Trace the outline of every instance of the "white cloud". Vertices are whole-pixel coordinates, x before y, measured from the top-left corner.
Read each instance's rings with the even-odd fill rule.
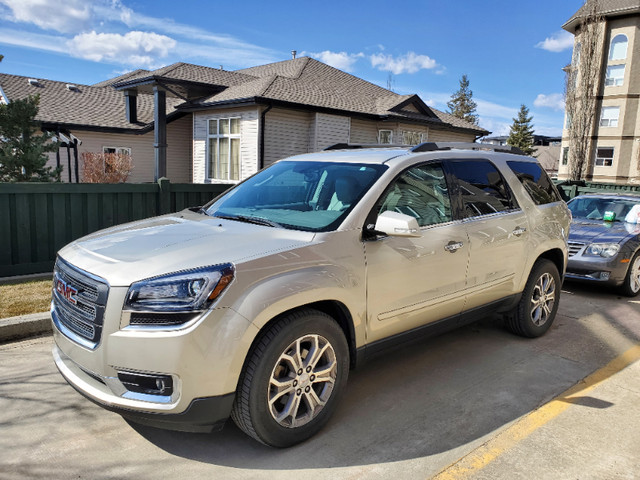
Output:
[[[539,94],[534,101],[533,104],[535,107],[546,108],[550,108],[561,111],[565,108],[564,96],[558,92],[557,93],[547,95],[543,94]]]
[[[32,23],[41,28],[47,30],[52,30],[64,33],[69,33],[78,31],[88,25],[91,18],[91,5],[82,0],[65,0],[63,3],[58,0],[0,0],[1,3],[10,8],[13,18],[8,19],[14,22]]]
[[[517,116],[519,109],[510,107],[479,99],[474,99],[477,105],[477,113],[482,117],[488,117],[504,119],[508,119],[510,120]]]
[[[397,57],[387,54],[380,53],[370,55],[371,65],[381,71],[389,71],[395,74],[410,73],[415,73],[423,69],[432,69],[438,66],[437,62],[433,59],[425,55],[419,55],[413,52],[409,52],[404,55]]]
[[[169,37],[153,33],[134,31],[129,32],[124,35],[109,33],[98,33],[94,32],[84,33],[76,36],[68,42],[72,55],[98,62],[106,61],[112,63],[114,62],[139,67],[154,68],[159,58],[165,58],[176,45],[176,41]]]
[[[204,60],[216,64],[224,64],[226,68],[238,68],[276,61],[279,57],[278,53],[270,49],[245,42],[230,35],[215,33],[200,28],[178,23],[171,19],[146,16],[124,5],[121,0],[65,0],[64,4],[57,0],[0,0],[0,12],[5,20],[15,23],[29,23],[43,30],[54,30],[66,36],[56,38],[56,51],[63,50],[69,46],[74,49],[67,54],[95,61],[107,61],[115,64],[149,68],[156,65],[188,58],[195,62]],[[14,39],[3,37],[2,43],[27,46],[48,51],[53,49],[51,45],[41,41],[33,41],[36,36],[26,41],[21,38],[26,33],[21,33]]]
[[[552,52],[560,52],[572,48],[574,43],[574,36],[570,33],[563,30],[555,33],[541,42],[535,45],[538,48]]]
[[[31,33],[12,29],[0,28],[0,44],[5,44],[59,53],[68,53],[68,50],[65,46],[65,37],[56,36],[52,35]]]
[[[301,55],[307,55],[331,66],[349,72],[353,70],[352,68],[355,62],[360,58],[364,57],[364,53],[351,54],[344,52],[334,52],[326,50],[318,53],[310,52],[301,52]]]

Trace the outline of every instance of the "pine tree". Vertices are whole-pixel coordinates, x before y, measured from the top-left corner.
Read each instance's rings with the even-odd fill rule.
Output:
[[[467,76],[465,73],[459,82],[460,88],[451,96],[451,100],[447,104],[449,113],[456,117],[464,120],[475,125],[478,125],[478,116],[476,113],[477,104],[472,100],[473,93],[469,88],[469,81]]]
[[[60,180],[60,170],[45,166],[48,159],[46,153],[53,151],[58,147],[55,143],[50,142],[51,134],[39,132],[38,124],[34,121],[38,111],[39,96],[31,96],[25,99],[16,99],[7,104],[0,105],[0,182],[23,182],[36,181],[43,182]]]
[[[534,129],[531,123],[533,117],[529,115],[529,109],[523,104],[520,109],[516,118],[513,118],[513,123],[510,127],[510,133],[507,142],[508,145],[519,148],[521,150],[527,155],[533,155],[534,151]]]

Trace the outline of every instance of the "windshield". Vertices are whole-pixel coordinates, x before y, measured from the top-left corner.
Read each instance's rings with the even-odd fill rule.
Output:
[[[617,221],[624,222],[627,215],[634,205],[640,205],[640,197],[636,199],[618,198],[580,197],[576,197],[567,204],[574,218],[585,218],[594,220]]]
[[[382,165],[370,165],[346,163],[299,161],[281,161],[259,172],[205,208],[205,213],[212,216],[278,227],[309,231],[328,231],[336,228],[387,167]]]

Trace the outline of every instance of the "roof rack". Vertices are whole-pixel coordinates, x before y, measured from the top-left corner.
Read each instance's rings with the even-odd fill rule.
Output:
[[[415,153],[457,149],[476,150],[488,150],[498,152],[509,153],[521,155],[526,155],[523,151],[517,147],[479,143],[451,142],[424,142],[412,148],[411,151]]]
[[[338,143],[327,147],[323,149],[324,151],[335,150],[363,149],[378,148],[411,148],[411,145],[391,144],[358,144],[342,143]]]

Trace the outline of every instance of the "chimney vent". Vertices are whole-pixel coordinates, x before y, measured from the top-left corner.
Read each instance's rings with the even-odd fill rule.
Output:
[[[67,90],[72,91],[78,92],[80,91],[78,87],[76,85],[72,84],[66,84],[66,86]]]
[[[292,59],[296,59],[297,53],[296,49],[291,51]]]
[[[28,81],[29,84],[36,87],[42,87],[42,84],[40,84],[39,80],[34,78],[29,78]]]

